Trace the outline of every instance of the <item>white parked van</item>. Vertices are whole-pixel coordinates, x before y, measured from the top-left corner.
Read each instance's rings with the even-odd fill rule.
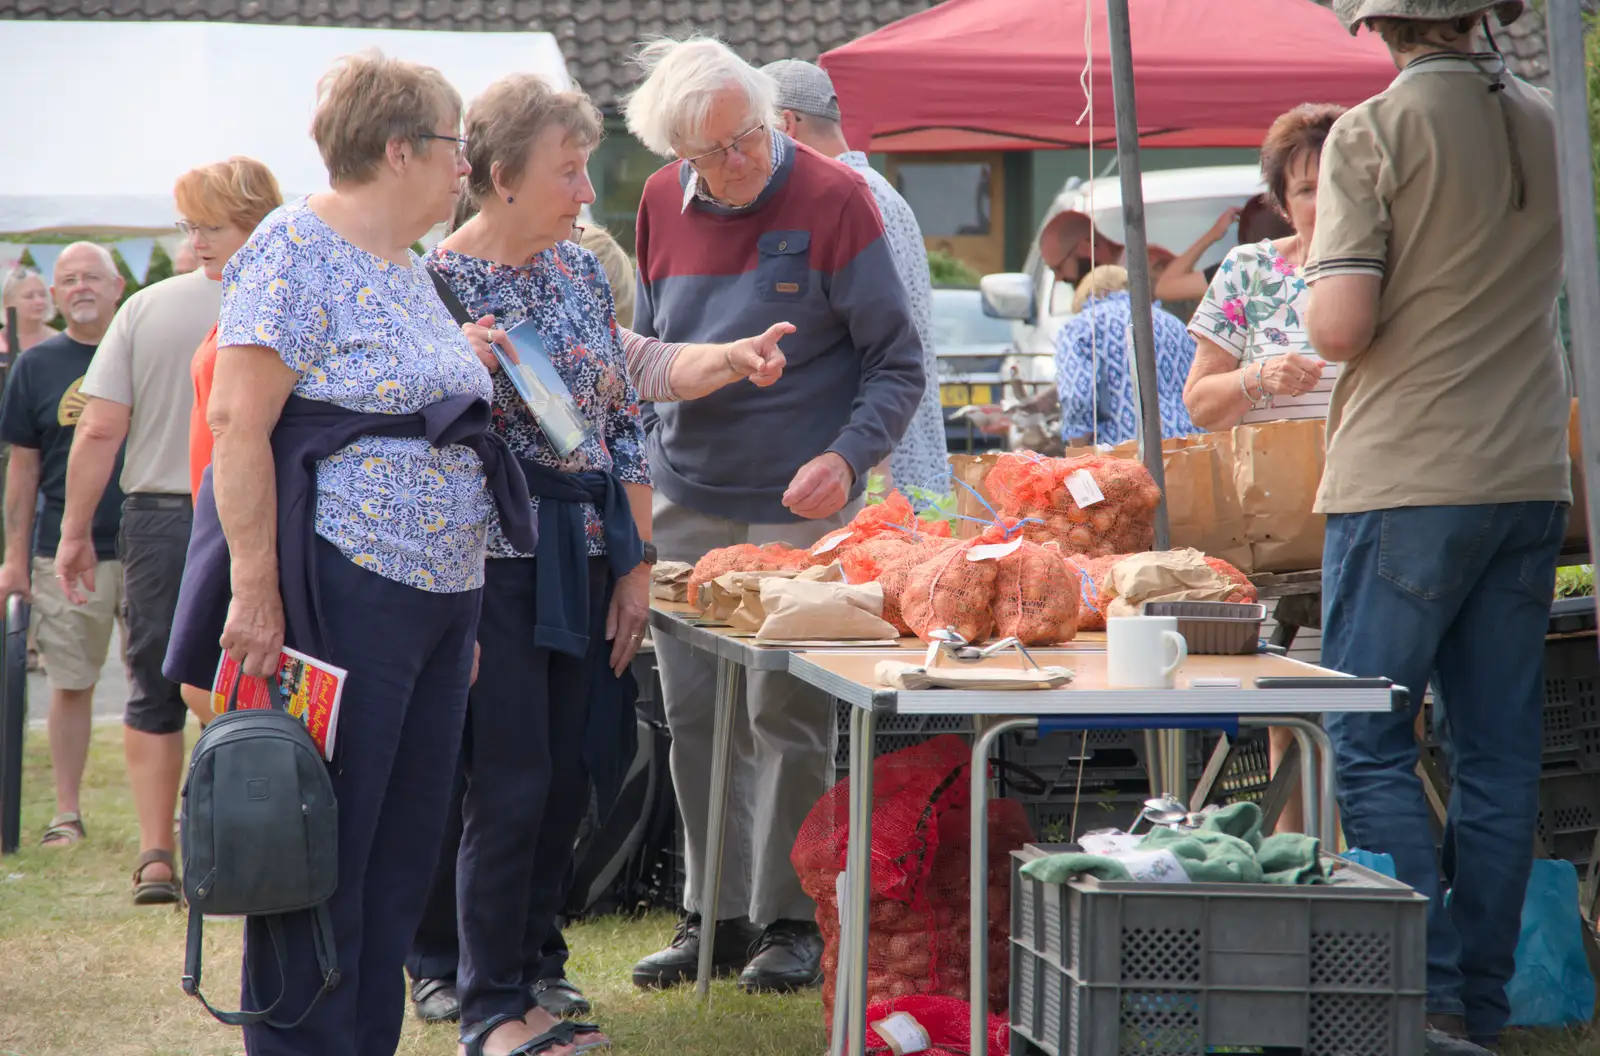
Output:
[[[1055,279],[1056,266],[1087,242],[1091,224],[1099,236],[1095,263],[1121,263],[1125,233],[1119,176],[1114,175],[1085,182],[1071,179],[1052,203],[1020,273],[991,274],[981,280],[985,313],[1013,321],[1014,353],[1005,366],[1006,375],[1034,382],[1054,379],[1053,340],[1071,311],[1073,284]],[[1264,189],[1259,170],[1254,164],[1151,171],[1142,174],[1147,240],[1152,252],[1175,256],[1197,241],[1228,207],[1241,207]],[[1237,242],[1237,226],[1200,258],[1197,269],[1217,263]],[[1082,278],[1075,267],[1067,268],[1073,278]]]

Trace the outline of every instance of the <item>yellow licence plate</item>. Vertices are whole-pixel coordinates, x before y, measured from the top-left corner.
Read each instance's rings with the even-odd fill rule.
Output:
[[[946,384],[941,386],[941,400],[944,407],[960,407],[968,405],[984,406],[993,402],[992,386],[987,384],[970,385],[966,384]]]

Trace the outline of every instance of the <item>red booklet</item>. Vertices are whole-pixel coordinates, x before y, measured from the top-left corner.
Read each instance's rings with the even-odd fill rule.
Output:
[[[245,677],[239,688],[233,709],[244,709],[276,707],[303,721],[326,760],[331,761],[335,746],[341,694],[348,672],[286,647],[281,654],[277,690],[264,679]],[[224,652],[212,687],[214,712],[220,714],[228,710],[229,697],[241,674],[238,662]]]

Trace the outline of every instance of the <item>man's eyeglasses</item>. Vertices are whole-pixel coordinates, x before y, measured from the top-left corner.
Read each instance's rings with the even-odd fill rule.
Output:
[[[434,133],[422,133],[419,138],[427,140],[438,140],[455,144],[455,152],[458,159],[465,159],[468,145],[466,139],[461,137]]]
[[[749,157],[750,151],[760,144],[754,137],[766,127],[763,122],[736,136],[731,143],[684,159],[697,168],[702,169],[719,167],[725,164],[731,154],[736,151]]]
[[[185,220],[179,220],[175,226],[187,238],[192,238],[202,235],[209,239],[214,239],[222,232],[223,228],[218,226],[196,224]]]

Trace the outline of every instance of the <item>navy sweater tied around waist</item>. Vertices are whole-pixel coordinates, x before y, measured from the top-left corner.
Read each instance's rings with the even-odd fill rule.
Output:
[[[314,657],[326,657],[327,639],[321,619],[314,559],[317,464],[364,436],[426,439],[437,448],[457,444],[471,448],[480,458],[507,539],[525,552],[537,552],[538,534],[532,518],[527,485],[519,466],[501,437],[490,430],[490,404],[475,396],[457,396],[426,406],[416,413],[400,415],[365,413],[290,395],[271,437],[275,468],[279,583],[285,619],[285,644]],[[231,597],[231,561],[215,503],[209,466],[195,500],[193,528],[163,673],[175,682],[210,687],[222,656],[219,642]]]

